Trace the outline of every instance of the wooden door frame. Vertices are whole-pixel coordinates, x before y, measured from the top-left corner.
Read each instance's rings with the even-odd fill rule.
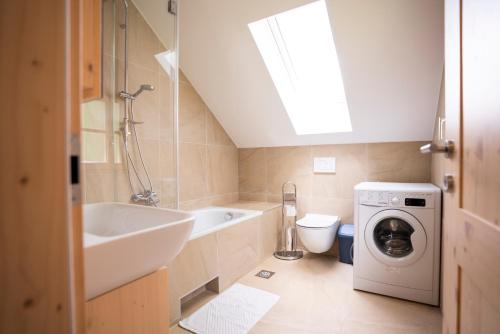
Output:
[[[81,103],[83,100],[83,55],[83,4],[82,0],[67,0],[69,3],[69,9],[70,23],[67,27],[70,36],[68,53],[71,57],[68,61],[68,85],[70,88],[69,119],[69,128],[70,138],[68,142],[69,146],[69,150],[72,157],[77,157],[76,162],[78,166],[76,183],[71,185],[71,215],[70,220],[71,232],[69,236],[70,240],[70,251],[71,271],[72,277],[71,282],[72,298],[72,321],[73,333],[78,334],[85,334],[85,309],[84,286],[83,231],[83,222],[82,201],[83,195],[81,186],[82,182],[81,170],[80,149],[81,136],[80,113]]]
[[[7,334],[14,333],[84,333],[83,277],[81,210],[79,204],[73,206],[70,179],[71,131],[78,142],[79,132],[81,37],[80,26],[81,0],[50,0],[39,2],[20,0],[0,2],[0,97],[2,104],[0,115],[0,151],[4,159],[0,165],[0,263],[2,270],[0,277],[0,332]],[[73,195],[80,196],[77,188]]]
[[[445,173],[452,175],[454,179],[454,185],[455,191],[443,193],[443,199],[442,256],[442,277],[443,286],[442,293],[443,333],[457,333],[458,327],[458,315],[459,295],[458,291],[459,277],[456,253],[456,220],[460,204],[461,172],[460,168],[462,156],[461,114],[462,104],[461,98],[462,84],[461,70],[462,66],[461,57],[461,0],[445,0],[445,103],[446,133],[446,139],[453,140],[456,148],[451,158],[445,161]]]

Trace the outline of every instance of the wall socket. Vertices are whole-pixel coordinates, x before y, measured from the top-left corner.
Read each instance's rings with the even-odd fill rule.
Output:
[[[336,173],[336,158],[334,157],[314,157],[314,173]]]

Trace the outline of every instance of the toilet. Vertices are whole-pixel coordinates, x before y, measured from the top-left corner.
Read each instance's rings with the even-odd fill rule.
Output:
[[[309,252],[316,253],[322,253],[328,251],[333,244],[340,222],[340,218],[337,216],[317,214],[307,213],[304,217],[296,222],[298,236],[303,245]]]

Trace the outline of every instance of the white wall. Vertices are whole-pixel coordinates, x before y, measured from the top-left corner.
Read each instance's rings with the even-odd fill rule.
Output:
[[[335,40],[340,60],[354,132],[340,134],[297,136],[295,133],[249,31],[246,24],[308,2],[296,0],[290,1],[268,0],[245,1],[223,0],[182,0],[180,15],[181,68],[231,137],[238,147],[259,147],[320,144],[427,140],[432,139],[433,123],[437,109],[440,81],[443,64],[443,4],[441,0],[348,0],[327,0]]]

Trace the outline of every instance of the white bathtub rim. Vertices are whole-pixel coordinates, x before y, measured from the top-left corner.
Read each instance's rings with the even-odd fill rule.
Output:
[[[263,215],[263,211],[255,210],[242,209],[227,207],[211,206],[207,207],[190,211],[195,217],[196,217],[196,213],[204,211],[218,211],[222,209],[225,211],[232,212],[244,213],[245,216],[236,219],[220,224],[215,227],[200,231],[201,232],[191,234],[188,241],[194,240],[207,235],[238,224],[253,218],[259,217]],[[196,223],[196,218],[195,219],[195,225]]]

